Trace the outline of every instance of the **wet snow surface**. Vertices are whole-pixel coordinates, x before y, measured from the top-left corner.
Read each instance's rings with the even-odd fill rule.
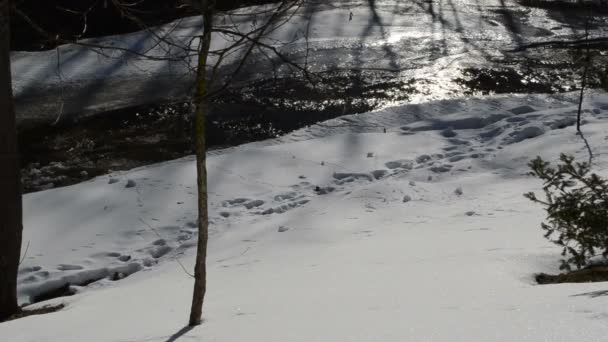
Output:
[[[528,43],[550,40],[579,39],[584,31],[580,14],[526,7],[510,0],[444,0],[422,1],[366,0],[308,4],[288,23],[274,30],[267,43],[290,42],[280,50],[295,61],[309,65],[312,71],[341,71],[350,75],[365,71],[364,79],[372,83],[398,81],[398,85],[415,82],[416,95],[406,99],[414,102],[447,98],[477,88],[481,91],[536,92],[567,91],[576,85],[572,64],[572,56],[564,50],[535,49],[517,53],[508,52]],[[182,99],[190,94],[193,61],[187,59],[176,61],[163,61],[144,59],[136,55],[110,49],[96,49],[75,45],[64,45],[53,51],[31,53],[14,52],[12,58],[15,91],[20,122],[48,122],[146,103]],[[199,30],[200,20],[194,16],[157,28],[155,34],[143,32],[84,41],[84,44],[126,48],[157,57],[179,57],[185,52],[178,47],[188,45],[191,36]],[[261,54],[256,54],[237,81],[248,81],[272,78],[274,65],[281,64],[276,59],[269,60]],[[264,18],[218,17],[218,23],[232,23],[244,31]],[[590,37],[598,37],[604,34],[606,17],[593,17]],[[234,68],[238,52],[222,67],[221,74],[228,75]],[[222,35],[215,35],[212,49],[219,49],[230,43]],[[289,75],[289,67],[282,65],[277,75]],[[164,37],[171,43],[157,41],[159,36]],[[499,84],[487,84],[491,80],[499,79]],[[402,92],[399,86],[393,92]],[[307,32],[308,40],[302,37]]]
[[[523,198],[522,193],[540,189],[541,183],[526,176],[526,162],[537,154],[554,161],[560,152],[573,153],[580,161],[587,158],[585,146],[573,128],[577,93],[558,95],[498,96],[476,99],[456,99],[392,107],[380,111],[336,118],[277,138],[209,153],[209,193],[210,215],[209,287],[206,299],[204,325],[182,333],[181,340],[245,341],[601,341],[608,334],[605,283],[535,286],[533,273],[558,271],[559,249],[544,240],[539,226],[543,211]],[[194,160],[186,158],[105,176],[78,185],[29,194],[24,197],[25,220],[24,247],[30,244],[19,274],[19,293],[22,303],[44,299],[45,293],[76,294],[36,304],[67,303],[67,308],[57,313],[31,317],[0,324],[0,336],[9,341],[168,341],[185,324],[193,280],[183,272],[176,259],[189,268],[193,266],[196,235],[196,185]],[[608,94],[590,91],[584,106],[584,131],[596,154],[595,169],[606,176]]]

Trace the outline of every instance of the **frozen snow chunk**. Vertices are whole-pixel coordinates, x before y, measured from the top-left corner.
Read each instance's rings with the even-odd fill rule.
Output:
[[[227,218],[231,215],[229,214],[231,213],[227,212],[223,211],[225,212],[220,212],[220,216],[225,217],[223,218]]]
[[[530,113],[536,111],[533,107],[526,105],[518,107],[509,110],[512,114],[518,115]]]
[[[130,179],[127,181],[127,185],[126,183],[125,188],[132,188],[136,186],[136,182],[134,180]]]
[[[475,211],[468,211],[464,214],[467,216],[472,216],[476,215]]]
[[[463,191],[461,187],[456,188],[454,191],[454,195],[455,193],[458,197],[459,196],[463,195]]]
[[[278,232],[285,232],[289,230],[289,228],[284,226],[280,226],[278,229]]]
[[[248,209],[251,209],[255,207],[258,207],[264,204],[264,201],[262,200],[255,200],[248,202],[243,205]]]
[[[406,194],[403,198],[403,202],[406,203],[411,201],[412,200],[411,196],[407,195]]]
[[[108,184],[114,184],[119,182],[119,180],[115,178],[110,178],[108,182]]]

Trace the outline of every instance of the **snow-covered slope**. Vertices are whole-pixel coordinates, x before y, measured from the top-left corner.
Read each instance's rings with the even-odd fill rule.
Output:
[[[98,178],[87,183],[26,195],[24,248],[30,243],[19,280],[20,296],[24,302],[42,290],[104,278],[85,287],[71,286],[78,295],[51,300],[68,304],[59,312],[0,324],[0,340],[12,341],[223,341],[603,341],[607,333],[606,283],[535,286],[534,272],[557,272],[559,250],[543,239],[539,225],[544,212],[523,198],[522,193],[540,188],[539,182],[524,175],[527,161],[538,154],[552,160],[562,151],[587,159],[585,147],[573,126],[577,94],[568,94],[558,98],[550,96],[517,96],[454,100],[396,107],[377,112],[343,117],[303,129],[275,140],[245,145],[209,155],[211,235],[209,257],[209,281],[203,326],[183,331],[193,284],[176,260],[190,269],[194,259],[196,183],[194,162],[188,158]],[[595,152],[595,170],[606,175],[607,93],[591,93],[586,102],[583,129]]]

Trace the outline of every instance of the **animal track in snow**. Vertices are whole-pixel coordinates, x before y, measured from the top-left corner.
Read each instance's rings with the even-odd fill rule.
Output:
[[[79,265],[63,264],[59,264],[57,267],[58,270],[63,271],[81,270],[85,268],[84,267]]]
[[[40,271],[43,268],[40,266],[31,266],[29,267],[24,267],[19,269],[18,273],[19,275],[31,273]]]
[[[301,199],[303,200],[296,201],[292,201],[275,207],[269,208],[261,212],[259,212],[259,214],[264,215],[277,214],[281,214],[292,209],[296,208],[309,202],[309,200],[307,199]]]
[[[393,161],[385,162],[385,166],[389,169],[395,169],[400,168],[408,170],[411,170],[413,167],[413,162],[410,160],[397,160]]]
[[[541,135],[545,132],[542,127],[534,126],[529,126],[519,130],[511,132],[505,140],[506,144],[512,144],[520,142],[526,139],[533,138]]]
[[[169,246],[164,245],[162,246],[158,246],[154,248],[150,249],[149,253],[150,255],[151,256],[156,259],[160,258],[164,256],[173,250],[173,248]]]
[[[257,199],[259,200],[255,200],[248,202],[244,203],[243,205],[248,209],[252,209],[252,208],[261,206],[265,203],[263,202],[265,201]]]
[[[366,173],[334,173],[332,178],[336,179],[335,183],[339,185],[346,183],[352,182],[359,179],[364,179],[369,181],[373,181],[374,177],[370,174]]]

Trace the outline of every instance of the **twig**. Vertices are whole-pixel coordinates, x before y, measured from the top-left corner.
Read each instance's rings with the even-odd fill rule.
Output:
[[[26,248],[24,252],[24,254],[19,263],[19,265],[21,265],[25,259],[27,255],[28,249],[29,251],[30,241],[28,241]]]
[[[58,115],[55,121],[52,125],[56,125],[60,120],[63,114],[65,102],[64,92],[65,92],[64,80],[61,71],[61,61],[60,46],[56,46],[57,64],[57,76],[59,80],[60,96],[60,106],[59,110]]]

